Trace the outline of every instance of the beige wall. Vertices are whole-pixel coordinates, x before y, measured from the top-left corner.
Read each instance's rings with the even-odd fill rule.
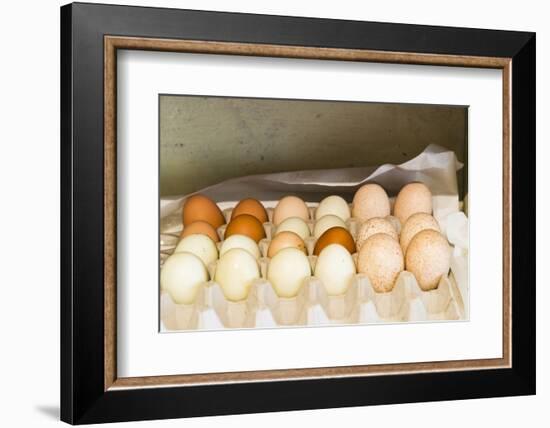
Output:
[[[454,150],[461,162],[466,159],[467,109],[459,107],[393,104],[225,98],[188,96],[160,96],[160,190],[162,196],[188,193],[233,177],[252,174],[296,170],[376,165],[386,163],[400,163],[415,156],[431,142]],[[467,188],[461,173],[459,189]]]

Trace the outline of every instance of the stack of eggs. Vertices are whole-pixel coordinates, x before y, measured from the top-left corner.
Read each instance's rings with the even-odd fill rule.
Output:
[[[414,182],[403,187],[396,198],[392,216],[390,198],[380,185],[370,183],[362,186],[355,194],[351,206],[340,196],[328,196],[311,212],[303,200],[295,196],[287,196],[278,201],[272,213],[271,223],[264,205],[256,199],[243,199],[233,208],[227,225],[223,214],[215,202],[202,195],[195,195],[186,199],[183,208],[183,230],[175,251],[165,262],[161,271],[161,288],[170,294],[174,302],[181,304],[193,303],[201,284],[211,279],[219,284],[227,300],[236,302],[246,299],[255,280],[260,279],[260,241],[265,241],[268,225],[274,229],[264,254],[268,260],[265,276],[280,299],[296,297],[307,278],[314,276],[320,280],[328,295],[335,296],[345,294],[357,273],[367,275],[375,291],[381,293],[392,290],[401,271],[406,270],[414,274],[421,289],[428,290],[436,288],[442,276],[448,274],[451,250],[432,213],[432,194],[424,184]],[[357,230],[350,231],[350,224],[357,224]],[[310,249],[308,254],[308,242],[312,242]]]

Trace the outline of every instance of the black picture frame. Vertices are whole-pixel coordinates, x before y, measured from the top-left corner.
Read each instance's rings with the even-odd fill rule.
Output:
[[[61,7],[61,420],[77,424],[338,407],[535,394],[536,337],[535,314],[535,101],[535,33],[290,17],[75,3]],[[356,49],[436,54],[512,58],[512,202],[512,364],[512,368],[337,378],[152,388],[104,390],[104,147],[104,39],[106,35]]]

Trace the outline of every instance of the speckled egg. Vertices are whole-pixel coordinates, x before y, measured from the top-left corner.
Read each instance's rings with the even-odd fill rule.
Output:
[[[390,202],[387,193],[380,185],[373,183],[369,183],[360,187],[354,195],[352,209],[352,216],[358,219],[362,222],[374,217],[384,217],[390,215]]]
[[[400,243],[404,254],[406,254],[407,249],[410,242],[416,234],[424,230],[430,229],[435,231],[440,232],[440,228],[438,223],[436,219],[431,215],[426,213],[416,213],[411,215],[403,226],[400,238]]]
[[[366,274],[370,281],[373,288],[376,292],[388,292],[392,290],[399,274],[404,268],[404,260],[401,248],[397,240],[384,233],[380,233],[372,236],[363,244],[358,256],[358,272]]]
[[[451,248],[446,239],[442,234],[434,230],[427,229],[420,232],[415,235],[410,242],[407,250],[405,264],[408,271],[414,274],[421,289],[427,291],[437,288],[440,280],[443,275],[447,275],[450,267],[451,252]]]
[[[432,194],[428,187],[424,184],[419,182],[414,182],[406,185],[401,189],[396,198],[394,206],[394,215],[400,220],[402,227],[411,215],[420,212],[432,214]]]
[[[366,240],[372,236],[378,233],[384,233],[396,240],[398,240],[398,235],[394,227],[386,218],[375,217],[370,219],[363,223],[357,234],[356,244],[359,251]]]

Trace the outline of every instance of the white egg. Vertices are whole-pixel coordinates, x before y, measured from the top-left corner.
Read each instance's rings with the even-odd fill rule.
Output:
[[[334,215],[340,218],[344,221],[348,220],[351,216],[351,212],[348,203],[340,196],[333,195],[325,198],[321,201],[315,212],[315,219],[317,220],[327,215]]]
[[[323,284],[326,290],[329,295],[340,295],[346,292],[350,285],[356,273],[356,268],[352,257],[346,248],[338,244],[330,244],[322,250],[315,265],[314,276],[318,278]]]
[[[310,230],[308,225],[302,218],[296,217],[291,217],[286,219],[279,224],[276,229],[276,233],[275,234],[279,233],[283,231],[287,231],[294,232],[304,240],[310,236]]]
[[[247,236],[238,234],[230,236],[226,239],[223,242],[220,249],[220,257],[221,257],[230,250],[234,248],[240,248],[245,250],[257,259],[261,258],[261,253],[258,244],[254,240]]]
[[[161,289],[167,292],[175,303],[182,304],[189,304],[194,301],[199,288],[201,284],[207,282],[209,277],[205,266],[199,257],[191,253],[185,252],[181,252],[172,255],[166,259],[162,267],[160,275],[160,281]]]
[[[192,234],[181,239],[174,251],[174,253],[188,252],[195,255],[201,259],[205,266],[207,266],[218,258],[218,252],[215,242],[209,237],[202,234]]]
[[[233,301],[239,301],[248,297],[249,291],[254,281],[260,277],[260,272],[257,260],[246,250],[239,248],[234,248],[227,251],[220,259],[217,264],[215,274],[215,280],[221,287],[227,299]]]
[[[319,239],[320,236],[327,230],[333,227],[342,227],[347,229],[346,223],[339,217],[335,215],[330,214],[322,217],[317,220],[315,224],[313,234],[315,239]]]
[[[298,293],[306,278],[311,277],[311,267],[307,256],[301,251],[295,248],[286,248],[281,250],[271,259],[267,269],[267,278],[271,283],[279,297],[288,298],[295,297]]]

